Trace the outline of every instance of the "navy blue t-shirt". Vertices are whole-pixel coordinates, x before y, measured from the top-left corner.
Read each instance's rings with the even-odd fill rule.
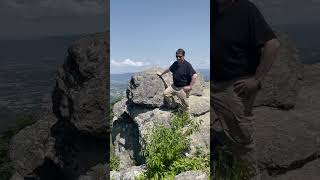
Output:
[[[215,9],[214,18],[212,18],[212,33],[213,41],[211,41],[212,52],[211,67],[211,78],[209,79],[220,81],[229,80],[248,75],[254,75],[257,67],[260,64],[261,50],[265,42],[276,37],[274,33],[256,6],[251,2],[247,0],[238,0],[228,7],[221,13],[217,13],[217,3],[214,9]]]
[[[190,85],[192,78],[193,74],[197,74],[196,73],[191,64],[185,60],[180,64],[179,65],[178,61],[176,61],[171,65],[169,69],[173,74],[173,78],[174,86],[179,87],[187,86]]]

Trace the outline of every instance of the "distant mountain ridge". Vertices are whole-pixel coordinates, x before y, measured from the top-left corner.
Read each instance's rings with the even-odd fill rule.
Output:
[[[133,73],[127,73],[115,74],[111,74],[110,77],[111,82],[122,82],[127,80],[128,81],[129,81],[131,77],[135,72],[131,72]],[[203,74],[205,81],[209,81],[210,79],[210,70],[208,69],[196,69],[196,71],[199,71],[202,76]]]

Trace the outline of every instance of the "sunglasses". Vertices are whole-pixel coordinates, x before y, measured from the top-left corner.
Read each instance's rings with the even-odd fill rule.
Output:
[[[180,58],[184,56],[176,56],[176,58]]]

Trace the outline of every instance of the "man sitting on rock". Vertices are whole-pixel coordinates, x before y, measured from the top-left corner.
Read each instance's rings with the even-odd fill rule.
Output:
[[[163,95],[164,95],[165,100],[168,104],[170,106],[173,108],[180,108],[184,112],[189,112],[189,105],[187,101],[187,98],[196,80],[197,75],[195,71],[190,63],[184,59],[185,55],[185,51],[182,49],[178,49],[176,52],[176,57],[177,61],[176,61],[167,69],[162,72],[157,72],[158,75],[161,76],[171,71],[173,75],[173,84],[167,88],[165,90]],[[178,97],[181,103],[178,104],[178,103],[174,101],[173,97],[174,95]]]

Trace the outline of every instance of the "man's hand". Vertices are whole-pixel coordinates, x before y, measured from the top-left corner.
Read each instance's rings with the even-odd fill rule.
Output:
[[[158,71],[157,74],[158,76],[162,76],[162,73]]]
[[[184,86],[183,88],[184,92],[185,90],[186,92],[191,90],[193,88],[190,86]]]
[[[258,81],[254,78],[247,78],[249,79],[244,79],[237,81],[233,84],[234,88],[234,92],[239,96],[241,97],[246,96],[250,93],[258,90],[259,86],[259,81]]]

